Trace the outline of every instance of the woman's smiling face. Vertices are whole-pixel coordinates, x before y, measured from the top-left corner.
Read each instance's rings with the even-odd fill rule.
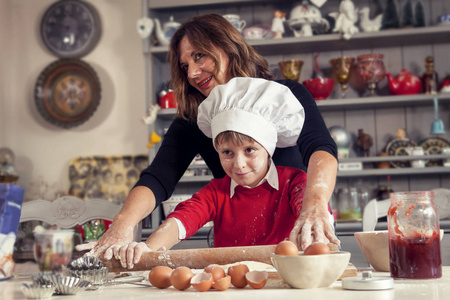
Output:
[[[195,48],[194,48],[186,36],[181,41],[179,47],[180,59],[180,67],[185,73],[190,84],[206,97],[210,94],[211,90],[216,86],[222,84],[227,83],[230,79],[228,75],[228,70],[229,60],[227,56],[224,52],[216,48],[215,49],[219,55],[221,63],[219,71],[215,76],[216,66],[212,57],[204,53],[200,52]]]

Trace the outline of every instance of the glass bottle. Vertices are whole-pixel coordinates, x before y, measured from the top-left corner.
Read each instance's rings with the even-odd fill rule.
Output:
[[[391,203],[388,213],[389,259],[390,257],[390,273],[393,278],[426,279],[433,278],[440,278],[442,275],[442,264],[440,252],[439,221],[436,207],[434,203],[434,194],[430,191],[423,191],[419,192],[408,192],[390,193]]]

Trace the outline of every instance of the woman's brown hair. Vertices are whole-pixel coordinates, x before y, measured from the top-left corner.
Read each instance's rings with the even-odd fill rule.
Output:
[[[193,17],[178,28],[171,40],[169,52],[171,69],[171,82],[178,105],[178,117],[185,119],[195,120],[197,116],[198,106],[206,97],[189,84],[186,73],[180,67],[179,54],[179,45],[183,37],[187,37],[190,42],[198,51],[210,56],[214,60],[216,67],[216,75],[219,70],[220,62],[219,54],[214,50],[214,47],[222,50],[229,58],[228,74],[230,78],[239,77],[250,77],[268,79],[273,79],[269,69],[268,62],[249,45],[246,42],[241,34],[231,23],[221,16],[217,14],[204,14]]]

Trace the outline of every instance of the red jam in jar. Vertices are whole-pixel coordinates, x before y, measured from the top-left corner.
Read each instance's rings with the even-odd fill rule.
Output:
[[[440,251],[439,220],[436,207],[434,203],[434,194],[430,191],[423,191],[421,192],[403,192],[390,194],[391,202],[388,212],[387,218],[388,224],[389,246],[390,271],[392,278],[419,279],[442,278],[442,264]]]
[[[434,278],[440,278],[442,275],[442,267],[440,251],[440,240],[439,235],[434,234],[429,238],[415,237],[417,238],[404,239],[397,237],[389,241],[390,271],[392,277],[397,278],[423,279]]]

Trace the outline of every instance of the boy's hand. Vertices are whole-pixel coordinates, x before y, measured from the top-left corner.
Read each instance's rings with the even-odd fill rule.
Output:
[[[132,269],[136,263],[138,263],[143,253],[150,252],[152,251],[145,242],[136,243],[138,242],[133,242],[129,244],[122,246],[112,246],[114,258],[119,261],[124,269],[125,268]]]

